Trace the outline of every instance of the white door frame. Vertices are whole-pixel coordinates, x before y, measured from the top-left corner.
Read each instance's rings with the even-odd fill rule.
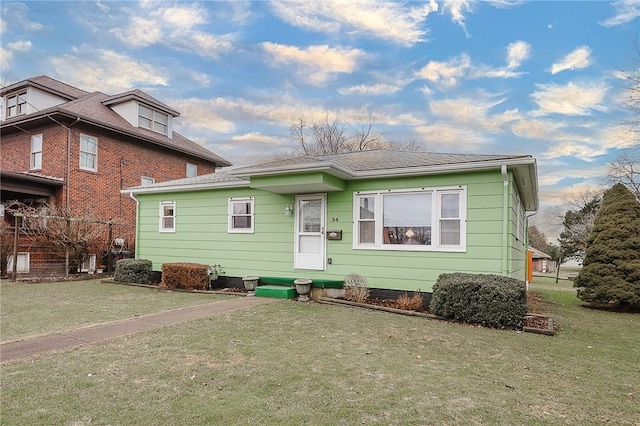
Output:
[[[319,270],[325,270],[326,266],[326,241],[325,236],[326,222],[327,199],[326,194],[310,194],[308,195],[297,195],[295,199],[295,225],[294,236],[295,240],[294,247],[294,269]],[[301,216],[300,208],[301,202],[308,200],[321,200],[320,223],[320,231],[306,232],[301,231],[301,226],[300,222]],[[300,242],[303,237],[307,242],[307,246],[319,251],[310,253],[300,253],[301,246]]]

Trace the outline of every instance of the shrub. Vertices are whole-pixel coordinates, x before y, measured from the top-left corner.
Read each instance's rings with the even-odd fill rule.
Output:
[[[640,204],[633,194],[622,184],[616,184],[604,194],[601,206],[597,213],[592,231],[587,241],[586,254],[582,268],[573,285],[578,288],[577,295],[582,301],[624,310],[640,310]]]
[[[399,309],[408,310],[412,310],[416,311],[422,308],[423,298],[422,294],[418,291],[419,292],[414,292],[413,296],[410,298],[406,292],[399,297],[396,301],[396,307]]]
[[[442,274],[434,285],[432,298],[430,304],[430,312],[435,315],[460,321],[479,324],[491,327],[505,327],[518,325],[523,319],[526,312],[526,290],[524,282],[512,278],[494,275],[488,275],[457,273],[451,274]]]
[[[162,267],[162,285],[165,287],[175,289],[203,290],[207,288],[209,284],[209,265],[194,263],[165,263]]]
[[[117,261],[114,274],[114,281],[121,282],[143,284],[147,284],[148,277],[152,269],[152,262],[144,259],[122,259]]]
[[[370,291],[368,287],[368,283],[366,278],[362,276],[352,273],[345,276],[344,283],[344,292],[345,290],[344,299],[356,302],[363,303],[367,301],[369,297]]]

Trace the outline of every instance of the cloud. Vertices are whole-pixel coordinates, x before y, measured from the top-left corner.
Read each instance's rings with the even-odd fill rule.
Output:
[[[232,141],[251,143],[268,145],[277,146],[281,146],[289,144],[290,140],[281,136],[273,136],[265,135],[259,132],[251,132],[240,135],[236,135],[232,137]]]
[[[446,10],[451,15],[452,21],[460,25],[467,35],[468,35],[465,24],[467,13],[473,13],[474,6],[478,3],[481,3],[477,0],[443,0],[442,5],[443,14]],[[497,8],[504,8],[513,7],[523,3],[521,0],[484,0],[485,3]]]
[[[560,114],[573,116],[588,115],[594,110],[603,111],[607,109],[602,103],[609,88],[602,82],[594,82],[577,83],[571,82],[566,85],[546,84],[536,84],[537,90],[531,96],[538,106],[537,110],[532,112],[533,115],[537,115]]]
[[[191,52],[206,58],[217,59],[223,54],[232,50],[236,35],[230,34],[214,34],[198,30],[198,27],[208,23],[210,18],[207,9],[196,3],[179,3],[171,6],[161,2],[147,2],[141,4],[142,9],[137,16],[132,13],[125,27],[115,27],[107,30],[112,34],[131,47],[144,47],[159,44],[171,49]]]
[[[531,53],[531,49],[530,44],[523,41],[517,41],[510,44],[507,49],[507,69],[513,69],[518,68],[524,61],[530,57]]]
[[[420,78],[445,87],[453,87],[457,85],[458,81],[461,77],[465,76],[468,70],[471,66],[471,61],[468,55],[463,54],[444,62],[436,61],[431,61],[416,73],[416,77]]]
[[[465,128],[493,133],[499,133],[503,131],[502,127],[506,124],[520,119],[520,113],[516,110],[509,110],[496,114],[492,114],[491,110],[505,101],[505,99],[491,99],[490,95],[480,93],[475,97],[462,97],[454,99],[447,99],[429,102],[430,111],[433,115],[444,119],[449,123],[461,128]]]
[[[483,64],[477,65],[472,64],[470,57],[466,54],[462,54],[443,62],[435,61],[431,61],[416,73],[416,77],[427,80],[439,86],[446,88],[451,88],[456,86],[461,79],[465,78],[469,79],[492,78],[514,78],[524,74],[516,70],[524,61],[530,57],[531,53],[530,44],[523,41],[517,41],[512,43],[507,47],[506,64],[504,67],[495,67]]]
[[[132,89],[141,85],[154,85],[167,86],[169,78],[167,72],[163,69],[121,54],[114,51],[101,49],[93,50],[86,47],[72,49],[77,55],[69,54],[52,57],[50,61],[58,76],[64,76],[64,81],[88,91],[96,90],[106,93],[115,93]]]
[[[577,48],[563,58],[558,62],[553,64],[551,68],[551,73],[556,74],[563,71],[568,70],[580,69],[589,67],[591,65],[590,50],[589,46],[582,46]]]
[[[27,41],[19,41],[7,43],[5,47],[0,45],[0,70],[3,71],[9,70],[12,61],[14,57],[14,52],[27,52],[31,49],[32,45],[31,41],[25,40]]]
[[[0,5],[0,9],[2,17],[0,19],[0,33],[3,33],[8,30],[11,29],[17,32],[21,32],[25,31],[29,32],[42,30],[45,27],[39,22],[30,20],[28,16],[28,4],[17,2],[2,2]]]
[[[447,10],[450,14],[453,22],[455,22],[462,27],[466,34],[465,21],[465,13],[472,13],[472,7],[476,1],[470,0],[443,0],[443,12]]]
[[[282,1],[275,0],[270,3],[274,14],[284,21],[292,25],[316,31],[333,34],[341,32],[345,32],[351,35],[360,35],[382,39],[394,43],[406,46],[411,46],[417,43],[424,42],[427,31],[423,26],[428,15],[438,10],[438,3],[434,0],[421,3],[409,3],[411,7],[404,3],[373,0],[350,1],[348,2],[332,0],[319,1],[293,0]]]
[[[640,1],[636,0],[621,0],[610,3],[615,9],[615,15],[612,17],[598,23],[606,27],[611,27],[627,23],[632,21],[639,17],[640,17]]]
[[[462,128],[451,124],[438,123],[431,125],[417,126],[415,130],[419,137],[429,146],[440,152],[471,152],[485,150],[492,141],[484,134],[476,130]]]
[[[28,41],[19,41],[8,43],[7,42],[7,46],[8,50],[14,51],[25,52],[29,51],[31,49],[32,45],[31,41],[26,40]]]
[[[337,73],[350,73],[354,71],[358,68],[358,61],[367,56],[362,50],[344,48],[340,47],[332,48],[327,45],[320,45],[310,46],[305,49],[294,46],[278,44],[269,42],[263,42],[262,46],[265,52],[271,56],[273,66],[292,64],[298,68],[298,74],[304,77],[307,83],[316,86],[322,86]]]
[[[348,87],[340,88],[337,90],[339,94],[346,95],[356,94],[377,95],[381,95],[392,94],[396,93],[404,88],[404,85],[397,85],[381,83],[369,85],[362,84]]]

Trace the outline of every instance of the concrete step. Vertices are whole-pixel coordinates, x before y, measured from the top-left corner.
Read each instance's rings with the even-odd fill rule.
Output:
[[[292,299],[296,297],[296,292],[295,287],[290,286],[278,285],[264,285],[256,287],[255,291],[255,295],[262,297],[273,298]]]

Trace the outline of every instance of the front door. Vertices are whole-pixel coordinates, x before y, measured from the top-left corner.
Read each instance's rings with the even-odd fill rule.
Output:
[[[310,195],[308,196],[297,196],[295,214],[296,221],[295,244],[295,269],[325,270],[325,240],[324,236],[325,228],[325,207],[326,195]]]

